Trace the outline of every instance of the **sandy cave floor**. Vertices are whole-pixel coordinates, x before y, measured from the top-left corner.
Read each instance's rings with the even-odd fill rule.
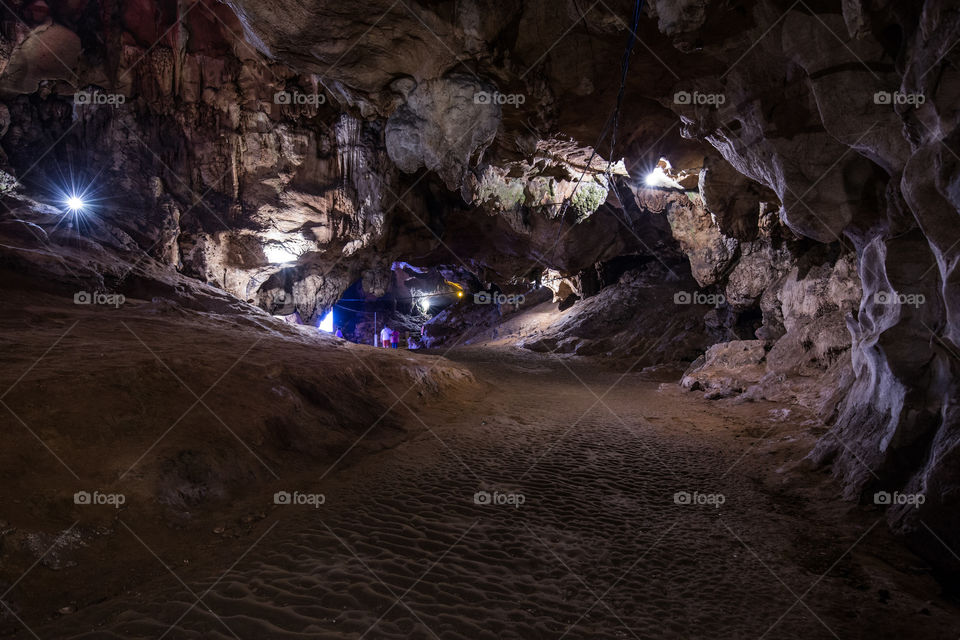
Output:
[[[254,447],[278,472],[278,480],[251,472],[227,498],[194,507],[186,520],[156,505],[78,515],[38,496],[56,473],[42,450],[4,456],[3,526],[64,531],[78,517],[84,543],[64,562],[32,565],[0,546],[5,611],[0,620],[4,637],[77,638],[774,638],[956,638],[960,623],[959,607],[943,598],[927,567],[886,532],[881,511],[840,501],[830,475],[798,463],[825,428],[801,409],[765,403],[708,402],[673,385],[677,372],[642,373],[594,361],[480,347],[449,351],[444,367],[469,369],[477,383],[447,387],[431,401],[395,403],[396,396],[372,379],[365,391],[389,408],[389,433],[371,432],[375,446],[351,448],[339,463],[315,463]],[[75,366],[57,359],[47,372],[39,365],[6,400],[21,414],[28,413],[31,389],[48,375],[68,374]],[[322,507],[272,504],[275,490],[323,493]],[[178,429],[171,447],[218,445],[196,428]],[[475,504],[480,491],[510,495],[524,504]],[[130,314],[129,321],[148,342],[157,320]],[[677,492],[697,493],[721,504],[677,504]],[[99,456],[130,458],[123,444],[103,442]],[[360,358],[408,358],[362,349]],[[4,417],[5,437],[21,426]],[[252,365],[240,364],[230,375],[243,377]],[[227,421],[243,422],[244,407]],[[424,353],[416,361],[441,362]],[[98,455],[85,442],[86,459]],[[68,440],[51,445],[62,452]]]

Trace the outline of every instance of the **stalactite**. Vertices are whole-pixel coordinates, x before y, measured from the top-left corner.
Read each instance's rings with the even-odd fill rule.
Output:
[[[185,0],[179,0],[177,10],[177,24],[173,31],[175,40],[174,45],[174,75],[173,90],[175,95],[180,95],[182,90],[183,74],[183,70],[187,54],[187,46],[190,34],[187,28],[185,18],[191,7],[185,7]]]

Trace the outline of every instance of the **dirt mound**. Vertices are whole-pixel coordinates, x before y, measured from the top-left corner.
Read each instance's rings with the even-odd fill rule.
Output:
[[[5,505],[0,530],[1,577],[11,584],[36,561],[53,570],[104,562],[99,584],[84,597],[101,598],[122,585],[128,567],[141,563],[144,549],[131,538],[117,548],[115,536],[125,532],[120,520],[154,524],[138,532],[158,552],[240,515],[235,511],[251,493],[267,491],[292,474],[312,473],[320,477],[363,456],[398,444],[426,427],[408,419],[410,412],[475,384],[469,371],[440,357],[359,346],[276,320],[263,313],[234,314],[188,309],[170,300],[125,299],[121,305],[75,304],[73,298],[19,288],[7,291],[2,302],[0,380],[7,437],[0,451],[0,500]],[[20,616],[33,614],[30,595],[18,588],[3,597]],[[50,572],[44,593],[55,599],[63,589]],[[20,627],[10,615],[0,618],[0,628]]]

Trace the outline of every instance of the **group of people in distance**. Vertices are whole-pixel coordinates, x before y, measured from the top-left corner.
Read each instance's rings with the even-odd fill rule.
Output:
[[[386,348],[391,348],[398,349],[401,338],[402,337],[400,332],[385,326],[379,331],[379,345]],[[414,337],[407,335],[407,347],[414,350],[418,345]],[[341,326],[335,328],[334,334],[337,338],[346,339]]]
[[[387,347],[397,349],[399,344],[400,335],[398,331],[391,329],[385,325],[380,332],[380,338],[381,346],[387,348]]]

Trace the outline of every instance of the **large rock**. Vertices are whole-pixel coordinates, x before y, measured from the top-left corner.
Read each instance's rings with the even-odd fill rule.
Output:
[[[689,275],[675,268],[674,273],[664,265],[654,262],[645,267],[626,271],[615,283],[600,290],[597,294],[568,306],[559,305],[563,314],[535,335],[521,341],[520,346],[536,351],[624,359],[638,366],[691,361],[713,341],[705,328],[703,317],[710,306],[701,304],[677,303],[677,292],[692,289],[695,284]],[[670,313],[664,313],[663,308],[670,308]]]
[[[458,74],[422,83],[409,91],[404,102],[387,120],[385,135],[387,152],[395,164],[404,172],[411,173],[422,167],[438,173],[450,190],[459,188],[470,165],[471,158],[478,157],[493,140],[500,122],[500,106],[489,97],[497,91],[492,84],[482,84],[470,76]]]
[[[708,286],[720,283],[733,264],[737,256],[738,242],[734,239],[723,235],[710,212],[705,209],[699,197],[690,198],[685,192],[661,189],[640,189],[637,194],[639,204],[653,213],[664,214],[669,223],[673,236],[689,259],[692,274],[700,286]]]

